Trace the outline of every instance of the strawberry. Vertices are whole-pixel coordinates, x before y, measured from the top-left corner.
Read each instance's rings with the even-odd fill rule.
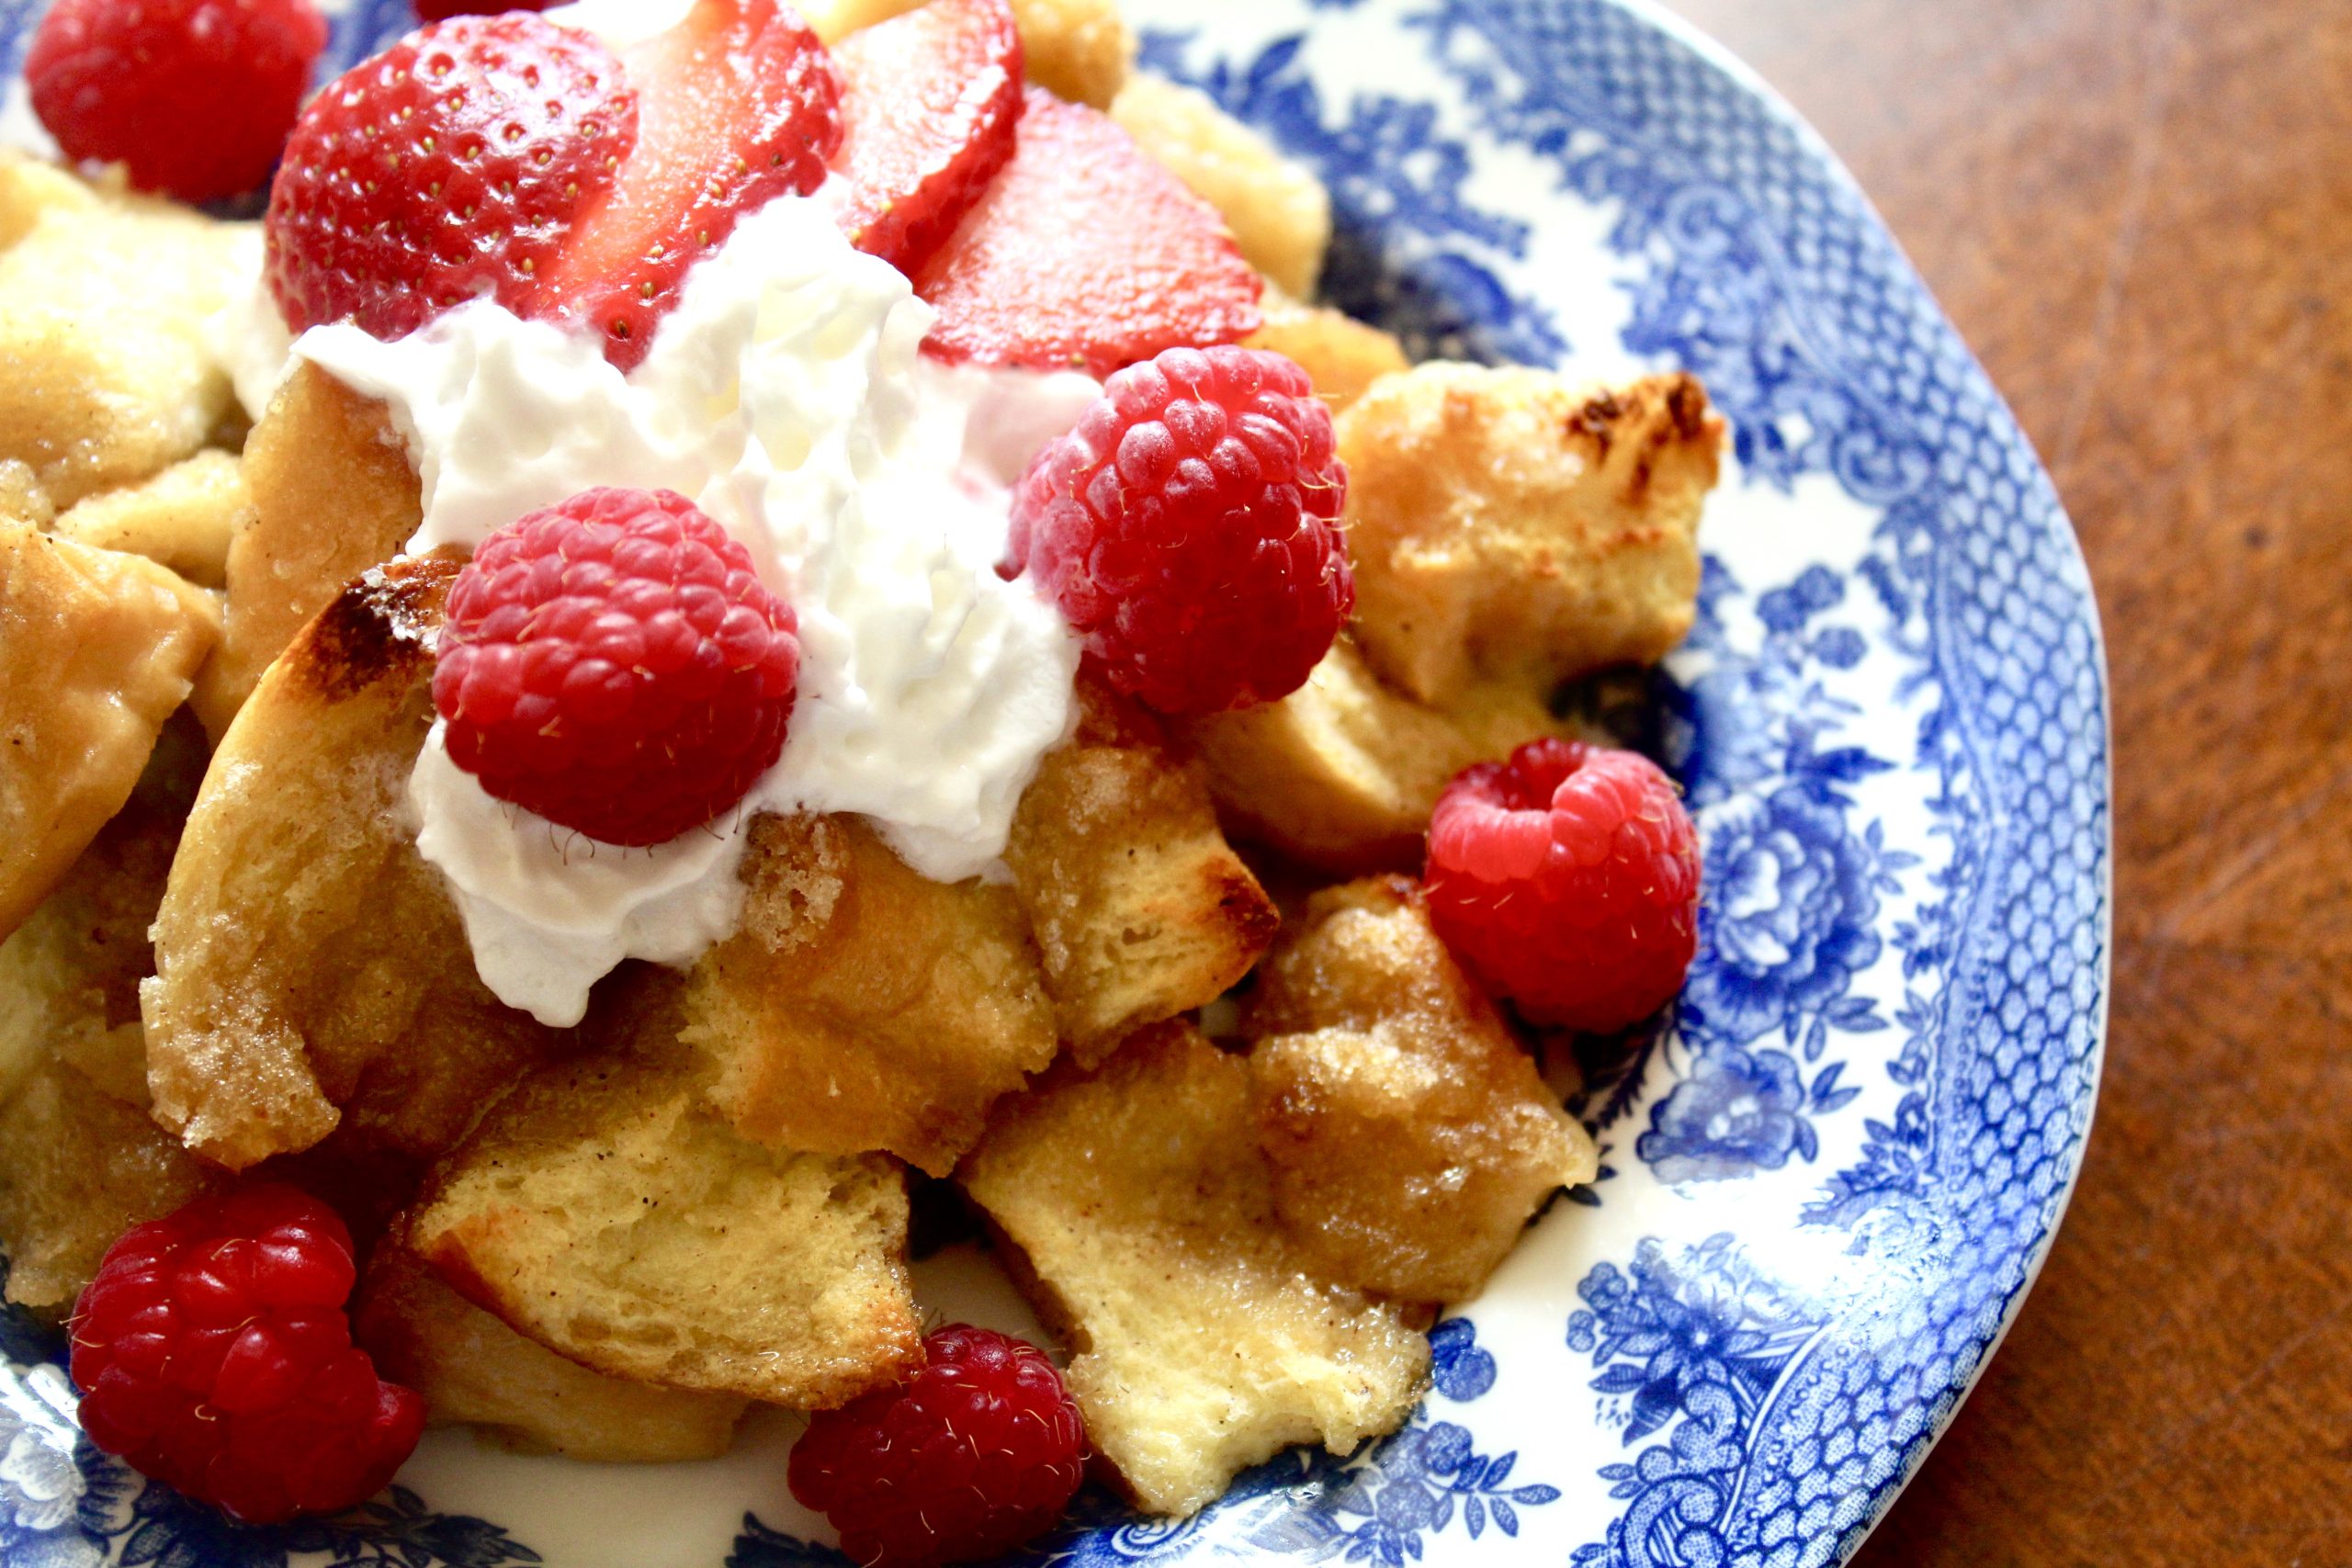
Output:
[[[537,314],[585,321],[605,334],[605,357],[626,372],[642,360],[656,324],[675,299],[689,267],[730,234],[738,218],[781,194],[806,194],[820,186],[841,139],[838,76],[821,43],[794,11],[771,0],[701,0],[682,22],[628,52],[625,67],[639,94],[639,136],[614,183],[582,218],[562,254],[544,276]]]
[[[1022,45],[1007,0],[932,0],[932,4],[852,34],[834,52],[843,77],[843,141],[833,164],[854,191],[839,219],[843,231],[860,248],[910,273],[943,242],[1013,152],[1023,100]]]
[[[916,291],[940,312],[927,348],[947,360],[1047,368],[1077,367],[1101,378],[1174,346],[1207,346],[1236,341],[1259,327],[1261,279],[1244,261],[1220,217],[1103,114],[1033,88],[1028,94],[1014,155],[951,238],[915,276]]]
[[[291,329],[348,318],[379,338],[394,338],[482,290],[519,313],[577,217],[612,181],[614,168],[637,141],[639,109],[617,59],[596,39],[524,14],[455,19],[421,29],[329,85],[303,109],[273,186],[265,222],[267,279]]]

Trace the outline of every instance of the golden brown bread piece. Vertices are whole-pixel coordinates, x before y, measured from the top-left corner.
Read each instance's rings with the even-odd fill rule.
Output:
[[[839,1155],[883,1149],[937,1175],[978,1136],[989,1103],[1054,1059],[1058,1041],[1025,920],[1010,887],[932,882],[906,865],[859,819],[844,817],[758,818],[741,873],[749,888],[740,930],[696,962],[683,994],[684,1037],[710,1061],[713,1101],[741,1134],[771,1145]]]
[[[394,1236],[373,1249],[354,1302],[354,1338],[370,1354],[380,1375],[415,1390],[424,1400],[434,1423],[471,1423],[514,1448],[600,1462],[667,1462],[717,1457],[731,1448],[736,1426],[751,1403],[741,1396],[673,1389],[607,1376],[569,1360],[514,1330],[451,1290]]]
[[[1214,795],[1227,829],[1316,867],[1342,874],[1418,866],[1429,818],[1443,784],[1463,766],[1500,758],[1518,745],[1545,734],[1570,734],[1576,727],[1555,716],[1534,693],[1517,685],[1485,682],[1458,693],[1443,711],[1418,702],[1389,687],[1369,669],[1352,638],[1343,634],[1300,689],[1276,703],[1188,721],[1181,731],[1205,764]]]
[[[840,1158],[775,1150],[739,1136],[708,1111],[686,1052],[606,1051],[526,1077],[436,1169],[412,1216],[409,1237],[417,1253],[464,1295],[548,1348],[605,1374],[679,1388],[732,1393],[804,1408],[831,1407],[893,1379],[921,1360],[920,1332],[904,1258],[908,1213],[903,1168],[879,1154]]]
[[[5,938],[46,897],[85,847],[130,795],[149,759],[161,728],[184,700],[220,632],[212,598],[152,561],[45,536],[24,525],[0,518],[0,938]]]
[[[1245,345],[1285,355],[1306,369],[1318,397],[1336,417],[1383,376],[1403,372],[1410,367],[1401,342],[1389,333],[1331,308],[1307,305],[1271,288],[1261,300],[1263,321],[1259,330],[1244,340]]]
[[[1151,74],[1131,74],[1110,107],[1113,117],[1135,140],[1225,218],[1244,257],[1287,295],[1304,299],[1314,295],[1331,233],[1329,194],[1311,170],[1280,154],[1258,131],[1232,118],[1204,93]]]
[[[107,1248],[130,1225],[161,1216],[224,1183],[226,1175],[198,1160],[154,1125],[141,1110],[105,1092],[62,1060],[49,1059],[36,1066],[0,1109],[0,1243],[8,1256],[7,1300],[53,1318],[63,1317],[95,1273]]]
[[[13,152],[0,159],[0,457],[27,463],[49,496],[62,508],[99,491],[137,482],[197,452],[232,412],[230,381],[204,341],[207,319],[253,286],[260,262],[256,226],[219,222],[185,207],[88,186]]]
[[[1234,1474],[1293,1443],[1320,1441],[1340,1455],[1401,1424],[1419,1393],[1430,1363],[1427,1339],[1403,1310],[1318,1278],[1275,1218],[1251,1106],[1248,1063],[1221,1052],[1187,1025],[1170,1023],[1142,1032],[1091,1077],[1066,1065],[999,1112],[985,1141],[967,1156],[960,1178],[1023,1262],[1039,1312],[1075,1352],[1066,1374],[1096,1451],[1141,1506],[1157,1514],[1186,1515],[1219,1495]]]
[[[1204,1005],[1239,981],[1272,939],[1279,919],[1273,905],[1221,834],[1202,773],[1175,755],[1153,716],[1084,674],[1078,688],[1080,723],[1072,740],[1046,756],[1019,804],[1005,857],[1037,944],[1061,1032],[1081,1065],[1090,1067],[1134,1030]]]
[[[89,546],[139,554],[167,567],[196,584],[215,589],[225,587],[227,560],[232,538],[252,512],[241,458],[228,451],[205,450],[137,484],[92,495],[73,505],[54,521],[53,533]]]
[[[201,713],[217,739],[264,671],[305,625],[359,573],[396,555],[421,524],[421,489],[384,404],[354,392],[316,367],[304,361],[288,379],[247,439],[243,461],[252,518],[232,541],[225,568],[229,599],[223,648],[207,677]]]
[[[1320,891],[1264,964],[1246,1014],[1252,1095],[1278,1212],[1295,1241],[1327,1277],[1396,1299],[1446,1303],[1473,1296],[1554,1191],[1590,1180],[1598,1170],[1595,1145],[1544,1087],[1534,1063],[1481,990],[1460,968],[1430,925],[1418,883],[1386,875]]]
[[[1067,100],[1108,109],[1125,82],[1137,45],[1114,0],[1009,0],[1022,40],[1027,79]],[[827,44],[832,44],[853,32],[915,8],[922,0],[810,0],[799,8]]]
[[[445,558],[401,558],[349,584],[272,666],[221,743],[187,826],[155,927],[157,975],[141,988],[157,1120],[209,1158],[240,1170],[268,1156],[309,1148],[342,1124],[345,1146],[429,1156],[455,1142],[492,1091],[558,1048],[559,1035],[496,1000],[479,979],[458,916],[440,875],[418,855],[406,818],[406,782],[432,719],[430,633],[458,564]]]
[[[1344,519],[1358,590],[1354,631],[1374,670],[1410,696],[1442,706],[1482,678],[1510,681],[1544,694],[1564,680],[1610,664],[1653,662],[1679,643],[1691,624],[1700,573],[1695,535],[1702,502],[1716,480],[1724,426],[1696,379],[1683,373],[1655,375],[1615,389],[1582,388],[1547,371],[1430,363],[1378,381],[1338,419],[1339,450],[1351,473]]]
[[[183,822],[208,761],[200,732],[184,713],[166,726],[129,802],[98,833],[48,898],[0,946],[0,1101],[43,1061],[62,1056],[119,1100],[145,1105],[144,1048],[137,987],[153,969],[149,931],[164,891]]]

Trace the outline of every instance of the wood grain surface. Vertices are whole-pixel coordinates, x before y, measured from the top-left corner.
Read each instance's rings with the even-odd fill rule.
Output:
[[[2082,1181],[2040,1284],[1967,1406],[1858,1561],[1871,1568],[2056,1564],[2270,1568],[2352,1564],[2352,2],[2320,0],[1669,0],[1773,81],[1849,163],[2023,421],[2055,476],[2086,549],[2107,627],[2118,764],[2116,982],[2105,1082]]]

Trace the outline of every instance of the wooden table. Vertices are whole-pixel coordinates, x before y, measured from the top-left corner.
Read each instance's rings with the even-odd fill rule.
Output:
[[[2104,1087],[2081,1184],[2040,1284],[1964,1411],[1859,1560],[1870,1568],[2081,1564],[2109,1568],[2334,1568],[2352,1562],[2352,2],[2337,0],[1670,0],[1784,91],[1850,164],[2022,419],[2072,511],[2096,580],[2109,641],[2118,771],[2116,982]]]

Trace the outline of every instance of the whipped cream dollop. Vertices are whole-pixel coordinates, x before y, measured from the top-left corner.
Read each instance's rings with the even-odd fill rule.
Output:
[[[305,332],[292,352],[388,406],[420,474],[424,517],[409,552],[479,541],[514,519],[597,485],[664,488],[684,494],[747,547],[763,580],[797,611],[802,651],[798,695],[782,757],[735,812],[650,851],[599,844],[491,796],[449,761],[436,724],[410,780],[421,850],[453,886],[482,979],[503,999],[558,1026],[579,1021],[594,981],[628,956],[682,964],[731,931],[741,916],[740,863],[748,819],[758,810],[861,813],[915,869],[940,881],[998,874],[1014,808],[1042,756],[1068,733],[1080,648],[1057,613],[1023,584],[1000,579],[1012,484],[1039,445],[1070,426],[1101,389],[1090,378],[944,367],[917,352],[934,318],[897,269],[851,248],[832,222],[831,193],[779,199],[750,217],[694,272],[642,364],[626,378],[604,360],[596,341],[475,299],[392,344],[342,324]]]

